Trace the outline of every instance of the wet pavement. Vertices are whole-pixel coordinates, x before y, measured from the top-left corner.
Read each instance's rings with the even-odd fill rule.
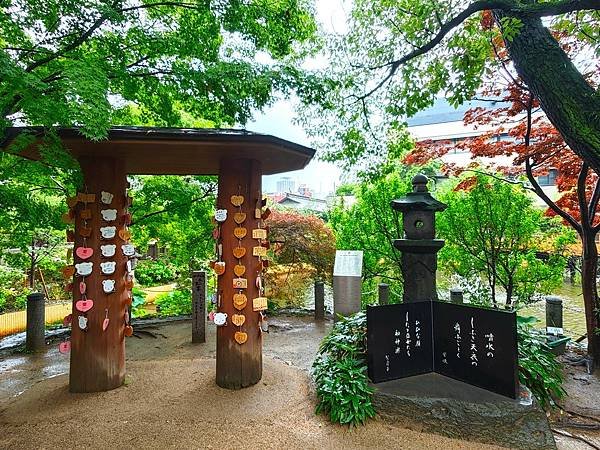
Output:
[[[144,324],[135,326],[135,335],[126,341],[126,361],[145,361],[175,358],[185,359],[190,358],[215,357],[216,341],[215,325],[207,324],[206,344],[191,344],[191,320],[182,320],[173,322]],[[263,354],[269,356],[306,371],[309,370],[321,340],[331,328],[333,322],[329,320],[316,324],[311,316],[278,316],[270,320],[270,333],[264,335]],[[46,352],[30,354],[18,349],[10,351],[5,349],[0,356],[0,405],[6,401],[21,394],[40,381],[68,373],[69,369],[69,355],[59,354],[58,347],[61,337],[55,337],[49,340]]]

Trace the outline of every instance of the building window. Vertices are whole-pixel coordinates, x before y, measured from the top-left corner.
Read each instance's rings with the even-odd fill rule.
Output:
[[[556,169],[550,169],[546,175],[540,176],[537,177],[539,185],[542,186],[552,186],[556,185],[556,179],[558,175],[558,170]]]

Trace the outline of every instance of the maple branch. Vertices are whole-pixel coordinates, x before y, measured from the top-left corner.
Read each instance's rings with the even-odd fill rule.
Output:
[[[526,175],[532,187],[535,192],[548,206],[551,209],[558,215],[566,221],[572,227],[579,233],[583,232],[580,224],[576,221],[574,217],[567,212],[558,207],[555,202],[551,200],[548,196],[543,190],[533,175],[531,161],[528,156],[525,161],[526,169]]]
[[[523,4],[510,0],[479,0],[472,3],[456,15],[441,25],[439,31],[430,41],[397,59],[377,66],[369,67],[370,71],[389,67],[388,73],[378,84],[359,99],[368,97],[378,90],[389,81],[403,64],[428,52],[433,49],[453,30],[474,14],[486,10],[499,10],[517,15],[533,17],[542,17],[559,15],[584,10],[600,10],[600,0],[568,0],[553,2]]]
[[[587,202],[585,194],[585,183],[588,175],[589,167],[587,163],[583,162],[578,176],[577,183],[577,195],[579,206],[581,218],[581,224],[583,229],[587,229],[591,225],[589,221],[588,208]]]
[[[594,219],[596,215],[597,208],[600,197],[600,178],[598,178],[595,184],[593,193],[589,203],[588,214],[591,226],[593,225]]]
[[[143,4],[135,6],[124,8],[119,11],[126,12],[136,10],[153,8],[154,7],[167,6],[182,7],[180,8],[194,9],[198,7],[198,5],[192,3],[188,3],[175,1],[161,1],[163,2],[149,3]]]

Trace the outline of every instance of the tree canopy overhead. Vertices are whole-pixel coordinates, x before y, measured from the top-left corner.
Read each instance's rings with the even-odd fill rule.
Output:
[[[584,44],[583,54],[594,56],[598,54],[598,26],[600,2],[596,0],[477,0],[472,2],[461,0],[355,0],[348,20],[348,32],[332,37],[330,45],[333,77],[339,82],[339,88],[331,92],[332,100],[337,106],[334,120],[323,123],[323,128],[314,130],[316,134],[329,134],[339,143],[327,156],[352,163],[363,161],[363,155],[379,157],[385,153],[382,136],[399,138],[403,136],[389,132],[400,128],[403,119],[432,104],[437,96],[443,95],[454,105],[474,98],[500,44],[505,46],[520,78],[527,84],[538,99],[544,111],[571,149],[589,163],[592,168],[600,171],[600,98],[584,72],[571,60],[556,40],[557,35],[567,36]],[[344,123],[344,129],[330,125],[337,120]]]
[[[206,119],[216,125],[247,122],[254,107],[260,109],[271,102],[275,92],[299,91],[301,98],[311,99],[320,92],[317,78],[296,68],[295,60],[302,56],[300,44],[314,40],[316,28],[310,0],[220,0],[216,1],[192,0],[167,1],[155,0],[7,0],[0,3],[0,130],[16,121],[34,125],[79,125],[89,138],[102,138],[111,124],[151,123],[157,125],[181,126],[190,121],[189,116]],[[262,55],[265,63],[257,62],[257,55]]]

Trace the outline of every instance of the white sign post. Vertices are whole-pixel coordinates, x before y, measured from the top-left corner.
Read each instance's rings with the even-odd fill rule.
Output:
[[[361,283],[363,252],[351,250],[337,250],[335,260],[333,278],[334,304],[334,319],[339,315],[346,316],[359,312],[361,308]]]

